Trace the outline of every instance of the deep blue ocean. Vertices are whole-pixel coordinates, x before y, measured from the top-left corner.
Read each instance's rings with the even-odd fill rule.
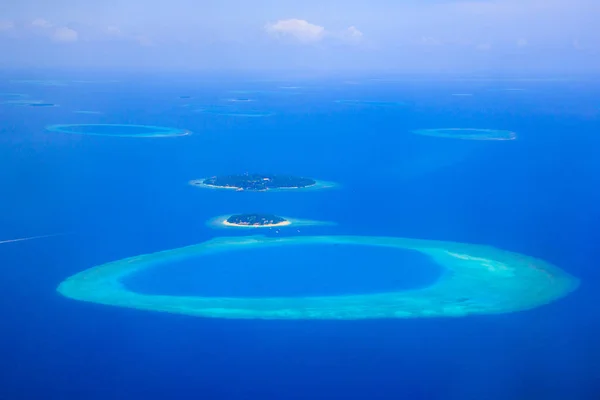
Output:
[[[0,400],[145,399],[402,399],[465,400],[600,399],[600,123],[600,79],[580,76],[562,79],[466,76],[364,76],[290,77],[33,71],[0,73],[0,383]],[[219,236],[257,234],[273,236],[330,234],[391,236],[485,244],[543,259],[582,279],[580,288],[563,299],[529,311],[457,318],[320,321],[235,320],[209,319],[99,305],[64,298],[55,291],[61,280],[87,268],[127,257],[185,246]],[[184,263],[142,273],[126,283],[137,291],[175,295],[290,296],[372,293],[428,286],[440,276],[439,268],[426,258],[410,252],[339,247],[336,251],[310,246],[207,256],[204,268]],[[297,175],[339,183],[337,188],[317,191],[239,192],[200,189],[187,184],[195,178],[248,172]],[[262,212],[313,220],[334,221],[337,225],[257,231],[209,228],[205,223],[215,216],[247,212]],[[45,131],[51,124],[130,124],[172,127],[192,131],[190,136],[153,138],[93,136]],[[516,141],[479,141],[420,136],[411,131],[428,128],[483,128],[516,131]],[[58,236],[6,243],[1,241],[54,234]],[[35,101],[58,106],[29,106]]]

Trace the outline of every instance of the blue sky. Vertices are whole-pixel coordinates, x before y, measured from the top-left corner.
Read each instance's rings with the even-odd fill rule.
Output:
[[[76,0],[21,0],[4,4],[0,14],[0,51],[10,56],[0,58],[0,67],[46,66],[85,67],[123,67],[139,69],[199,69],[367,71],[430,72],[592,72],[600,70],[600,5],[599,0],[410,0],[402,1],[380,0],[361,1],[319,0],[223,0],[208,2],[189,0],[107,0],[100,2],[87,2]]]

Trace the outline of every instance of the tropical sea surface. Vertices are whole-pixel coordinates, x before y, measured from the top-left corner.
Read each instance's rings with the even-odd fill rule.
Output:
[[[0,292],[0,399],[401,399],[598,399],[600,395],[600,316],[598,312],[600,266],[600,80],[592,77],[374,76],[283,77],[170,74],[87,73],[68,71],[0,73]],[[251,234],[272,236],[331,235],[395,236],[488,245],[546,260],[582,280],[579,289],[560,300],[527,312],[454,318],[364,320],[244,320],[210,319],[98,305],[64,298],[55,291],[62,280],[84,269],[123,258],[191,245],[216,237]],[[420,253],[372,247],[310,245],[225,253],[143,272],[125,281],[130,289],[153,294],[251,297],[361,294],[416,288],[433,284],[443,271]],[[310,191],[242,192],[201,189],[187,184],[195,178],[249,172],[298,175],[338,183],[335,188]],[[213,229],[206,223],[215,216],[246,212],[263,212],[303,219],[336,222],[331,226],[306,226],[259,230]],[[106,135],[123,133],[123,128],[102,128],[97,136],[49,131],[45,127],[58,124],[127,124],[169,127],[192,134],[172,137],[134,137],[145,129],[131,127],[126,138]],[[466,140],[416,135],[413,130],[441,128],[476,128],[515,131],[516,140]],[[44,235],[53,236],[16,242],[3,241]]]

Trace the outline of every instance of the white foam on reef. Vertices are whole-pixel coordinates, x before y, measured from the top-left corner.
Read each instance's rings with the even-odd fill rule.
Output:
[[[462,243],[392,237],[358,236],[318,236],[268,237],[255,235],[238,237],[220,237],[198,244],[122,259],[87,269],[68,278],[57,287],[58,292],[68,298],[92,303],[202,317],[248,319],[346,319],[460,317],[471,315],[508,313],[532,309],[555,301],[576,289],[579,284],[578,279],[550,264],[535,258],[486,246]],[[122,280],[148,268],[167,267],[186,259],[195,259],[200,267],[204,255],[244,249],[257,249],[278,246],[311,245],[309,244],[338,244],[386,247],[414,250],[429,256],[445,271],[439,279],[428,287],[401,291],[358,295],[303,297],[289,297],[247,298],[153,295],[134,292],[123,285]],[[266,261],[281,263],[281,259]]]
[[[248,190],[248,192],[270,192],[283,191],[306,190],[319,190],[323,189],[334,188],[338,186],[336,183],[327,181],[318,180],[314,180],[315,184],[309,186],[303,187],[296,187],[278,188],[268,189],[260,191],[254,190]],[[210,185],[203,182],[208,178],[198,179],[189,181],[190,185],[201,188],[219,190],[230,190],[243,192],[247,190],[236,187],[222,186]]]
[[[478,140],[501,141],[514,140],[517,136],[515,132],[506,130],[483,129],[467,128],[442,128],[440,129],[425,129],[413,130],[412,133],[420,135],[447,138],[467,140]]]
[[[280,217],[286,220],[280,224],[264,225],[239,225],[228,223],[227,220],[232,216],[242,214],[241,212],[237,214],[233,214],[220,216],[211,219],[207,222],[207,226],[218,229],[267,229],[291,227],[320,226],[332,226],[336,223],[325,221],[321,221],[292,218],[284,216]]]
[[[191,135],[191,131],[183,129],[168,127],[145,125],[123,124],[58,124],[56,125],[50,125],[46,127],[46,131],[61,133],[96,136],[115,137],[145,138],[178,137]],[[115,133],[107,133],[88,131],[90,132],[82,132],[75,129],[79,127],[111,127],[115,129]],[[144,128],[149,132],[143,133],[128,133],[124,132],[129,128]]]

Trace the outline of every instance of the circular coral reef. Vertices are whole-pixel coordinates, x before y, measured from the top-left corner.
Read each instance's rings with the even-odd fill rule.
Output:
[[[559,299],[577,288],[578,280],[555,266],[535,258],[482,245],[391,237],[355,236],[313,236],[275,237],[252,236],[248,237],[218,238],[198,244],[119,260],[85,270],[70,277],[61,283],[57,289],[63,296],[82,301],[145,310],[149,310],[203,317],[278,319],[348,319],[387,318],[459,317],[470,315],[508,313],[535,308]],[[127,288],[122,281],[145,269],[171,265],[187,259],[202,260],[202,256],[222,252],[273,246],[289,246],[306,244],[335,244],[373,246],[415,250],[428,256],[445,270],[441,277],[431,285],[416,289],[356,295],[293,297],[214,297],[158,295],[137,293]]]

